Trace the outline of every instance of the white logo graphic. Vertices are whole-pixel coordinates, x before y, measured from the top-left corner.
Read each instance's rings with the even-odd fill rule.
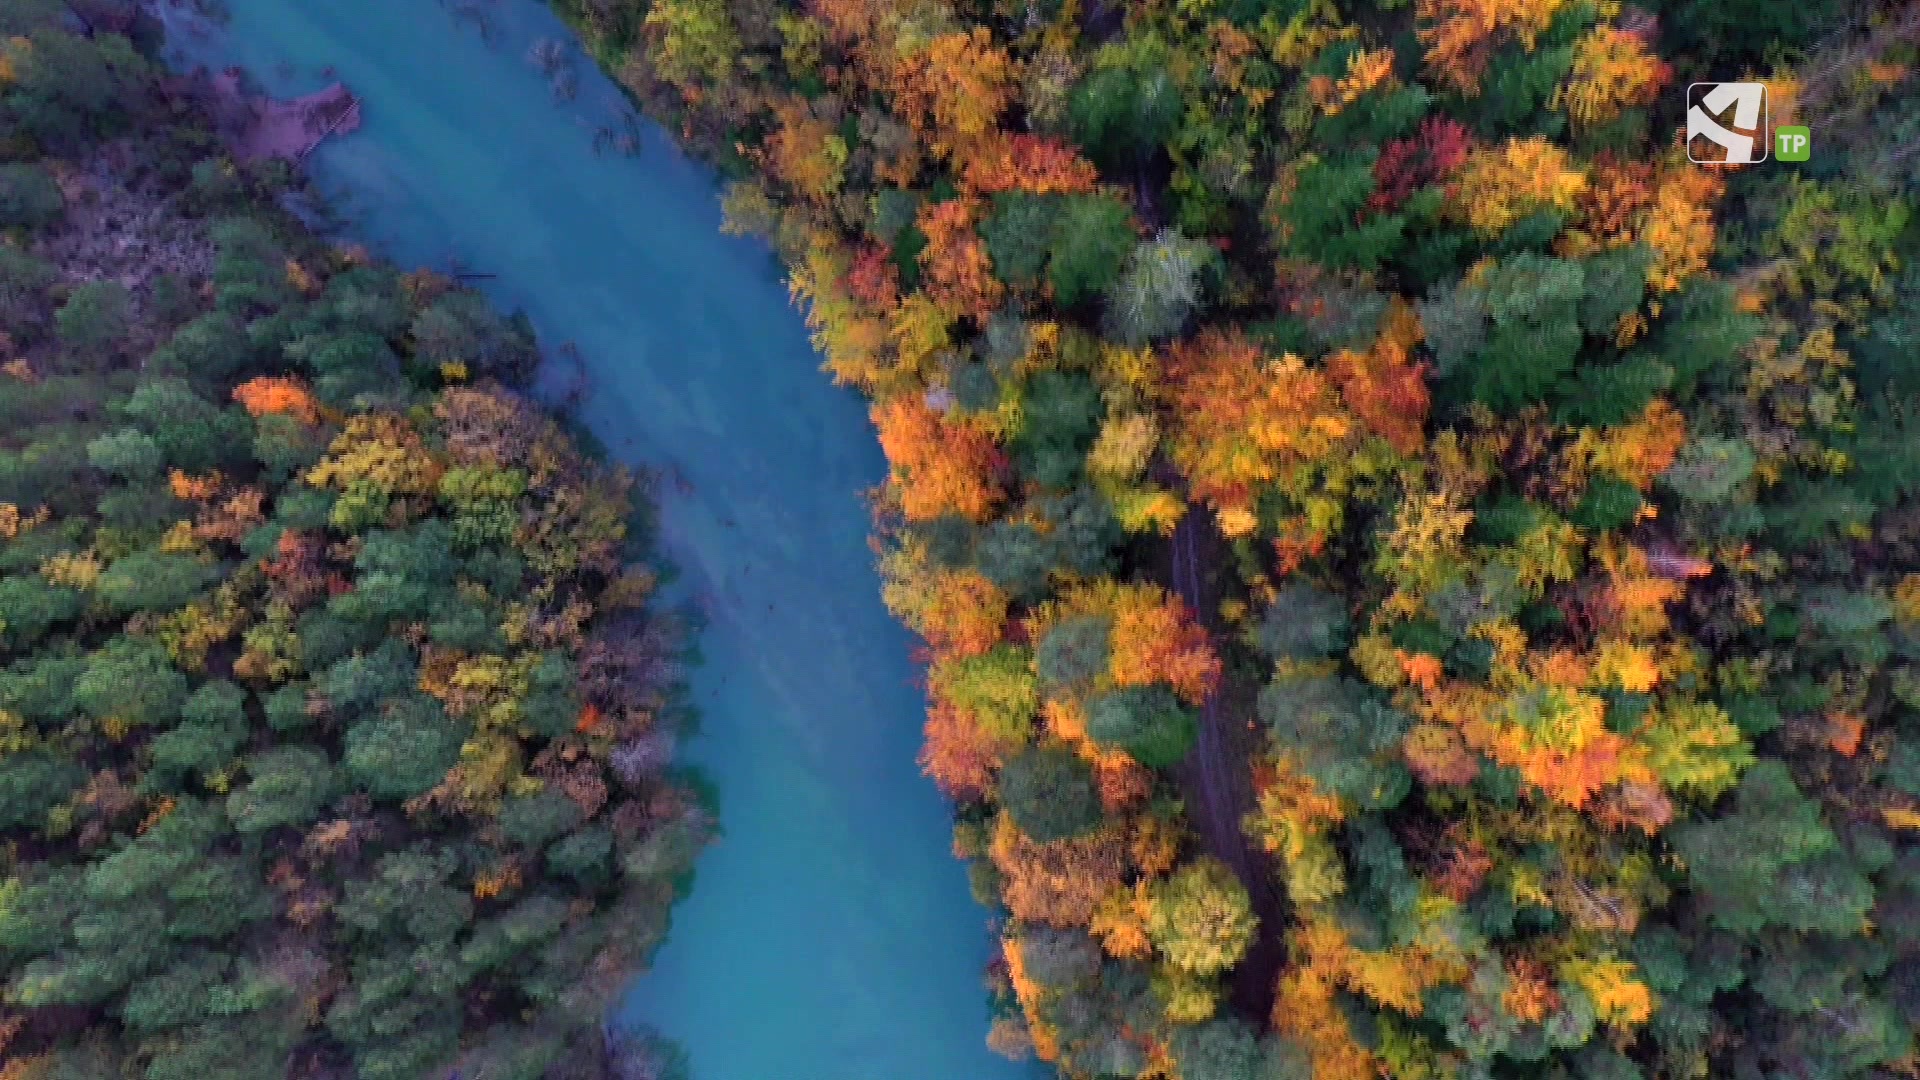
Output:
[[[1697,163],[1749,164],[1766,160],[1769,152],[1766,135],[1767,117],[1767,98],[1765,84],[1748,82],[1695,83],[1688,86],[1687,145],[1689,159]],[[1723,126],[1720,119],[1731,110],[1731,127]],[[1700,145],[1696,140],[1705,140],[1707,145]]]

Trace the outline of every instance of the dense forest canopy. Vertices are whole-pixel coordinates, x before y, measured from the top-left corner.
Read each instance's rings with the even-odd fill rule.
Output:
[[[832,376],[865,392],[892,474],[879,496],[886,601],[925,640],[930,698],[923,763],[956,804],[955,847],[1002,936],[991,1042],[1077,1078],[1648,1077],[1827,1078],[1913,1075],[1920,989],[1920,372],[1914,347],[1919,18],[1902,6],[1822,0],[909,0],[555,0],[608,70],[726,174],[732,226],[768,237],[785,260]],[[1764,79],[1773,123],[1812,126],[1813,161],[1732,168],[1691,165],[1679,136],[1687,82]]]
[[[665,930],[667,911],[710,824],[698,801],[668,770],[680,715],[680,631],[656,605],[630,478],[591,459],[531,401],[509,389],[538,358],[527,327],[431,272],[407,274],[308,236],[280,204],[293,187],[283,164],[236,165],[199,119],[197,84],[157,70],[150,38],[129,4],[0,3],[0,1075],[9,1080],[259,1080],[270,1077],[660,1078],[672,1056],[601,1032],[610,1003]]]

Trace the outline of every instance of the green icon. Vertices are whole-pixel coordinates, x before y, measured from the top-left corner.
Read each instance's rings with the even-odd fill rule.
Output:
[[[1810,129],[1805,126],[1781,126],[1776,129],[1776,158],[1783,162],[1804,162],[1810,159]]]

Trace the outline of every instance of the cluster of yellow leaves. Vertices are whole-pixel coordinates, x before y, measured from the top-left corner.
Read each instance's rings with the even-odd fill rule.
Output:
[[[1107,419],[1088,455],[1088,473],[1095,486],[1108,497],[1123,528],[1130,532],[1153,531],[1169,535],[1187,511],[1184,503],[1170,492],[1141,480],[1152,454],[1160,443],[1160,428],[1151,413],[1134,412]]]
[[[238,576],[222,585],[211,598],[192,602],[185,607],[162,618],[156,627],[156,635],[166,648],[176,665],[187,671],[196,672],[204,668],[207,653],[213,646],[229,639],[246,627],[251,617],[249,605],[241,597],[247,585],[247,578]]]
[[[810,245],[802,262],[790,271],[790,294],[804,306],[814,345],[825,357],[824,366],[837,383],[854,385],[870,392],[884,385],[892,371],[887,361],[890,327],[886,320],[865,310],[844,285],[849,263],[837,245],[817,243]],[[932,304],[926,304],[938,321],[938,344],[923,345],[920,351],[927,355],[945,345],[946,320]]]
[[[1649,283],[1660,292],[1676,292],[1687,278],[1705,270],[1716,236],[1712,207],[1724,188],[1724,182],[1714,170],[1676,166],[1664,171],[1656,188],[1654,202],[1646,213],[1638,237],[1656,252],[1656,258],[1649,270]]]
[[[1147,932],[1156,950],[1173,966],[1191,974],[1204,977],[1220,973],[1238,963],[1253,940],[1257,925],[1246,891],[1229,868],[1216,860],[1204,858],[1191,862],[1148,891]]]
[[[42,506],[32,514],[23,514],[18,506],[9,502],[0,502],[0,539],[12,540],[51,519],[51,508]]]
[[[1321,838],[1344,818],[1346,811],[1337,797],[1320,791],[1315,783],[1289,755],[1282,755],[1270,764],[1256,771],[1257,806],[1243,821],[1243,830],[1268,852],[1277,855],[1290,864],[1304,857],[1310,845]]]
[[[1600,1021],[1619,1028],[1639,1026],[1650,1020],[1654,1006],[1654,997],[1650,988],[1636,978],[1636,968],[1632,962],[1609,957],[1595,959],[1573,959],[1560,964],[1558,973],[1564,981],[1583,987],[1594,1002],[1596,1016]]]
[[[1375,1080],[1384,1074],[1381,1061],[1355,1039],[1336,996],[1346,983],[1347,962],[1353,950],[1342,930],[1330,920],[1315,918],[1290,934],[1291,961],[1279,977],[1271,1019],[1275,1031],[1299,1044],[1309,1054],[1314,1080]]]
[[[1892,603],[1895,617],[1903,623],[1913,623],[1920,622],[1920,573],[1910,573],[1903,576],[1894,587],[1892,595]]]
[[[363,483],[386,494],[424,495],[435,491],[445,466],[429,451],[417,430],[404,417],[380,412],[350,416],[341,432],[331,441],[326,456],[306,474],[305,481],[312,486],[345,489]]]
[[[1627,109],[1652,103],[1671,77],[1671,68],[1650,50],[1644,37],[1615,27],[1599,26],[1588,32],[1575,46],[1573,64],[1567,81],[1560,90],[1558,101],[1578,126],[1594,126],[1612,121]]]
[[[42,576],[51,583],[84,590],[91,588],[104,569],[104,562],[96,552],[88,551],[76,553],[64,552],[50,557],[38,568]]]
[[[1525,139],[1511,139],[1499,147],[1483,147],[1472,152],[1448,192],[1448,205],[1455,216],[1486,236],[1498,234],[1520,218],[1546,208],[1570,213],[1588,184],[1585,174],[1575,165],[1566,150],[1539,136]]]

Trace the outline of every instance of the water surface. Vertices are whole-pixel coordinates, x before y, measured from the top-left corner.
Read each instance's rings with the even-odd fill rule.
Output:
[[[914,765],[921,708],[905,635],[879,606],[861,494],[884,470],[858,400],[829,385],[765,248],[720,236],[714,180],[647,125],[638,157],[594,153],[594,130],[619,125],[627,105],[574,49],[579,97],[560,105],[528,59],[531,43],[566,31],[536,0],[494,0],[486,36],[432,0],[228,0],[233,19],[221,34],[174,43],[201,63],[242,65],[280,96],[310,91],[336,76],[364,98],[364,128],[321,148],[311,166],[318,186],[347,217],[346,233],[405,266],[464,267],[498,276],[482,283],[500,302],[527,310],[547,343],[574,342],[591,378],[583,416],[618,458],[660,466],[686,481],[660,490],[666,552],[711,612],[693,688],[704,721],[685,753],[718,784],[724,838],[700,859],[692,897],[677,907],[669,940],[622,1010],[683,1043],[699,1080],[991,1080],[1032,1075],[988,1053],[981,973],[991,944],[949,847],[945,807]]]

